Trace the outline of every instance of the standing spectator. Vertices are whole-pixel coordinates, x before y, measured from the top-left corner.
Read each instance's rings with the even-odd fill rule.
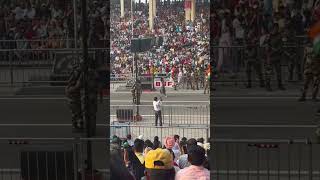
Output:
[[[188,160],[191,164],[192,165],[188,167],[179,171],[176,176],[175,179],[176,180],[196,180],[194,179],[201,180],[210,180],[210,174],[209,170],[203,167],[203,165],[206,160],[205,154],[205,150],[201,147],[197,145],[195,146],[193,146],[188,149]]]
[[[159,121],[160,126],[162,126],[162,117],[161,112],[162,98],[160,97],[159,101],[157,97],[154,97],[153,105],[155,113],[155,126],[159,125],[158,124],[158,119]]]

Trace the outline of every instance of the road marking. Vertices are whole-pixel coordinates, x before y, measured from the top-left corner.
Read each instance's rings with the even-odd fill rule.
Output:
[[[259,96],[255,97],[251,96],[237,96],[233,97],[213,97],[213,99],[259,99],[257,100],[262,99],[294,99],[298,100],[300,96]]]
[[[210,103],[210,101],[168,101],[164,100],[163,103]],[[124,100],[110,100],[110,102],[121,102],[132,103],[132,101]],[[146,103],[151,103],[154,101],[141,101],[139,102]]]
[[[218,128],[315,128],[318,126],[316,125],[239,125],[223,124],[216,124],[214,125],[213,126],[213,127]]]

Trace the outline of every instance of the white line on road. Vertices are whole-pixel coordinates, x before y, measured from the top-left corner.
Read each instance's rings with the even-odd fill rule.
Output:
[[[216,99],[223,99],[221,100],[226,99],[258,99],[256,100],[265,99],[296,99],[296,100],[300,97],[298,96],[254,96],[256,97],[250,96],[236,96],[234,97],[213,97],[214,101]]]
[[[216,128],[315,128],[318,126],[314,125],[240,125],[224,124],[214,124],[216,125],[212,125]]]
[[[67,100],[67,98],[63,97],[1,97],[0,100]],[[171,103],[210,103],[210,101],[164,101],[162,102]],[[132,103],[132,101],[124,100],[112,100],[109,102],[121,102]],[[141,101],[139,102],[146,103],[151,103],[154,101]],[[104,100],[108,100],[110,98],[103,98]]]
[[[210,103],[210,101],[168,101],[164,100],[163,103]],[[124,100],[112,100],[109,102],[123,102],[132,103],[132,101]],[[141,101],[139,102],[146,103],[151,103],[154,101]]]

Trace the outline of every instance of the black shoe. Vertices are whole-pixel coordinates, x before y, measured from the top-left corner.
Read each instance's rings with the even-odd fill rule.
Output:
[[[268,87],[267,85],[266,90],[270,92],[272,91],[272,88],[269,86]]]
[[[305,96],[303,96],[299,98],[298,101],[302,102],[306,101],[306,100]]]
[[[283,85],[279,85],[278,88],[280,90],[286,90],[286,87],[285,89]]]
[[[247,84],[246,87],[247,88],[252,88],[252,85],[251,84]]]
[[[260,83],[260,87],[263,88],[265,87],[265,84],[262,80]]]

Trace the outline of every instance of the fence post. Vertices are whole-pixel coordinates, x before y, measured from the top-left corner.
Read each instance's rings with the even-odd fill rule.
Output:
[[[10,81],[12,87],[13,85],[13,66],[12,62],[13,58],[12,53],[14,52],[9,51],[9,57],[10,71]]]
[[[78,146],[77,141],[74,141],[73,144],[73,152],[74,168],[74,180],[78,180],[78,168],[79,170],[78,165],[78,160],[79,156],[78,151]]]
[[[313,180],[313,163],[312,159],[313,161],[313,157],[312,153],[313,153],[312,147],[312,143],[309,139],[308,141],[309,153],[309,180]]]

